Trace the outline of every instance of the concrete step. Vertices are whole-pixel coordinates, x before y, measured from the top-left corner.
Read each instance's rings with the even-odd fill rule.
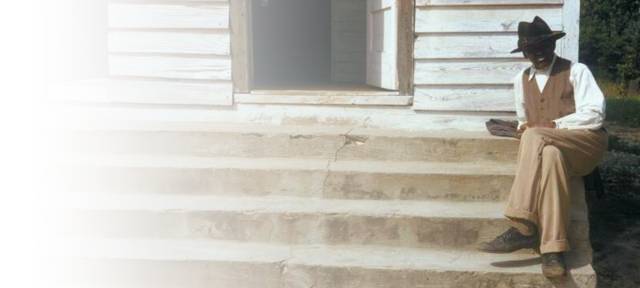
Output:
[[[259,197],[167,196],[149,195],[128,196],[87,194],[84,198],[79,196],[67,197],[76,199],[76,229],[83,234],[101,237],[129,237],[198,238],[295,244],[332,244],[387,245],[398,247],[429,247],[474,250],[481,241],[489,241],[510,227],[502,214],[504,204],[496,202],[401,201],[327,199],[271,196]],[[570,238],[573,247],[582,251],[589,248],[588,220],[584,207],[576,206],[573,210]]]
[[[244,158],[223,158],[127,155],[86,156],[76,159],[68,169],[71,190],[81,191],[86,190],[109,192],[139,193],[219,195],[248,196],[269,195],[299,196],[356,199],[402,199],[407,200],[430,199],[495,201],[506,199],[513,180],[514,165],[494,162],[459,163],[445,162],[349,161],[337,161],[313,159],[265,158],[254,159]]]
[[[540,260],[536,254],[487,254],[475,252],[391,247],[385,246],[335,246],[313,245],[288,246],[265,244],[202,240],[171,240],[120,239],[89,242],[79,241],[72,244],[75,260],[73,285],[89,287],[97,282],[106,287],[203,288],[208,287],[263,288],[284,288],[302,287],[329,288],[428,287],[455,288],[488,287],[506,288],[511,287],[541,288],[546,287],[569,287],[592,288],[596,286],[596,275],[590,264],[579,257],[568,256],[569,273],[567,277],[552,282],[541,275]]]
[[[318,127],[244,124],[184,123],[143,123],[133,122],[125,124],[81,129],[71,135],[68,147],[73,151],[109,153],[175,155],[211,157],[267,157],[354,160],[432,161],[440,162],[489,161],[501,161],[512,162],[516,159],[518,140],[491,136],[488,132],[446,131],[415,131],[344,127]]]

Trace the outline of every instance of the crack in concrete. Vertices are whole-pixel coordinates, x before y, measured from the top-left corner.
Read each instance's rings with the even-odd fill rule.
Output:
[[[358,126],[356,126],[349,129],[346,133],[341,134],[339,135],[344,137],[342,145],[335,150],[333,157],[333,159],[328,159],[325,169],[326,174],[323,180],[320,192],[320,195],[323,196],[326,190],[326,185],[331,172],[331,164],[337,162],[340,151],[349,145],[353,144],[357,145],[361,145],[365,143],[369,138],[368,136],[364,136],[350,135]],[[368,115],[360,126],[366,128],[371,119]]]
[[[326,184],[330,174],[330,166],[332,161],[329,159],[327,162],[325,169],[325,176],[322,183],[320,194],[323,198],[325,192]]]
[[[280,281],[286,281],[286,277],[283,276],[287,273],[288,263],[293,257],[293,247],[289,246],[288,248],[289,252],[287,257],[286,258],[276,262],[279,268],[280,276]]]
[[[289,138],[292,139],[312,139],[313,137],[313,135],[307,135],[298,134],[294,135],[289,135]]]
[[[344,136],[344,140],[342,145],[336,150],[334,154],[334,158],[333,162],[337,162],[339,152],[345,147],[350,144],[355,143],[352,138],[354,137],[349,134],[357,127],[353,127],[345,133],[340,136]]]
[[[355,143],[350,134],[357,127],[352,127],[345,133],[340,135],[344,137],[344,139],[342,144],[334,153],[334,155],[333,160],[329,159],[325,168],[325,174],[326,172],[324,179],[322,183],[320,194],[322,196],[324,196],[325,191],[327,182],[330,175],[331,169],[331,163],[333,162],[337,162],[339,153],[343,148],[350,144]]]

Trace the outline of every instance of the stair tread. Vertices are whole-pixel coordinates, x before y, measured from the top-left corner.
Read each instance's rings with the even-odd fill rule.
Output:
[[[116,154],[96,155],[76,154],[70,162],[74,164],[87,164],[100,166],[166,168],[218,168],[241,169],[270,170],[320,170],[377,173],[437,174],[466,175],[514,175],[515,167],[513,163],[483,161],[477,162],[441,162],[419,161],[395,161],[361,160],[310,159],[302,158],[259,158],[237,157],[208,157],[165,155],[158,156],[151,155]]]
[[[283,265],[300,265],[334,267],[354,267],[371,269],[461,271],[508,273],[531,273],[540,274],[539,257],[535,254],[491,254],[474,251],[447,250],[366,245],[284,245],[260,243],[209,240],[162,239],[76,239],[69,244],[73,256],[85,258],[172,261],[218,261],[264,263],[279,263]],[[581,263],[570,256],[567,260],[572,275],[593,275],[594,271],[588,263]]]
[[[249,133],[257,133],[265,135],[277,135],[281,134],[296,135],[358,135],[415,138],[441,138],[464,139],[482,139],[506,141],[517,141],[517,139],[494,136],[486,131],[469,131],[449,129],[445,130],[417,130],[397,129],[375,128],[354,126],[350,127],[338,126],[280,125],[245,123],[188,122],[178,121],[130,121],[86,122],[71,125],[75,130],[132,131],[182,132],[211,132],[244,134]]]
[[[503,219],[504,202],[472,202],[429,200],[389,200],[333,199],[281,196],[243,197],[171,195],[151,195],[147,194],[133,195],[112,195],[87,193],[89,194],[72,196],[67,198],[76,200],[72,206],[77,209],[131,211],[190,211],[194,212],[205,211],[221,211],[247,213],[272,213],[305,214],[321,213],[326,214],[343,214],[376,217],[410,217],[445,218]],[[580,209],[573,208],[572,213],[572,220],[586,221],[586,214]]]

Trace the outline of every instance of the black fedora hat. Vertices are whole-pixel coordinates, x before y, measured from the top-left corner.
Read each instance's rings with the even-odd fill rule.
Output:
[[[546,40],[556,40],[563,37],[567,34],[563,32],[556,32],[552,31],[545,21],[541,18],[536,15],[532,22],[519,22],[518,29],[518,47],[510,52],[512,53],[521,52],[525,47],[539,43]]]

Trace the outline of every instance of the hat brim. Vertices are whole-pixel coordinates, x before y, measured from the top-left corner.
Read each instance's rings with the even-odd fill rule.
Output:
[[[564,32],[553,32],[550,34],[546,35],[543,37],[532,43],[529,43],[529,45],[541,42],[542,41],[548,40],[550,39],[555,41],[565,36],[567,34]],[[522,51],[524,47],[519,47],[509,52],[512,53],[522,52]]]

